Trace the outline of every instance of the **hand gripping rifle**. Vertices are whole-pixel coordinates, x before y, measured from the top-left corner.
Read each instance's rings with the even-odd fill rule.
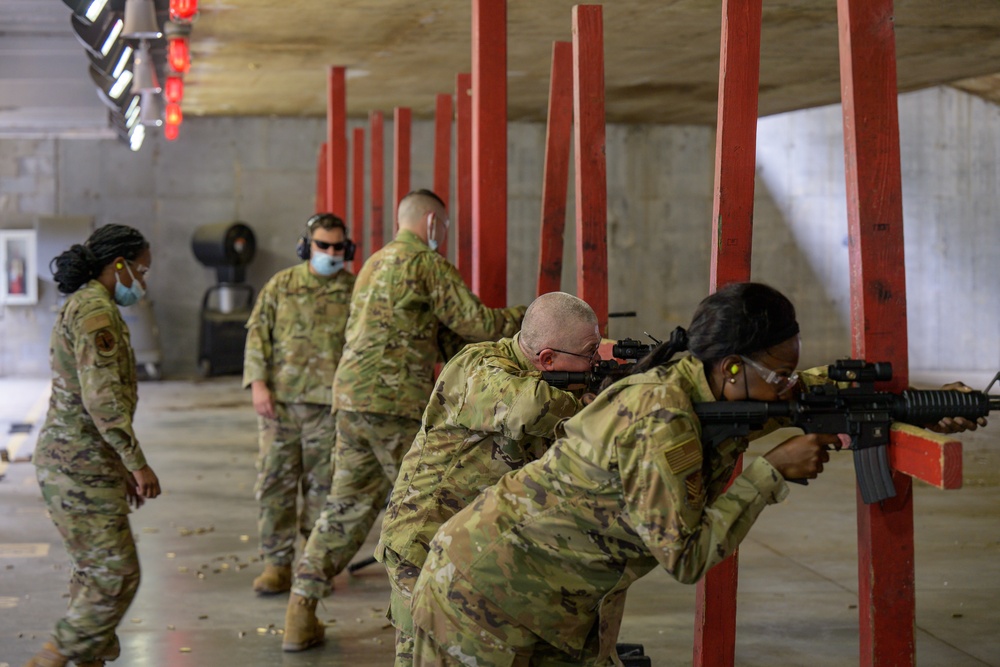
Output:
[[[838,361],[829,367],[830,380],[853,383],[847,389],[829,384],[808,387],[798,399],[787,401],[722,401],[695,404],[695,412],[702,425],[702,439],[705,446],[715,446],[729,438],[743,436],[760,429],[772,418],[784,418],[807,433],[846,434],[850,436],[858,484],[866,505],[896,496],[888,460],[889,427],[895,421],[921,426],[935,423],[945,418],[961,417],[974,420],[1000,409],[1000,396],[991,396],[988,392],[1000,379],[998,372],[985,391],[964,392],[952,390],[906,390],[898,394],[874,389],[875,382],[891,380],[892,374],[891,363],[874,363],[849,359]]]
[[[648,354],[654,346],[629,338],[616,341],[612,348],[613,359],[609,360],[602,359],[593,365],[589,372],[544,371],[541,378],[551,386],[562,389],[572,386],[586,386],[588,392],[599,393],[604,381],[609,378],[614,382],[628,374],[631,364]],[[631,363],[621,363],[615,359],[626,359]],[[656,345],[661,342],[651,337]]]

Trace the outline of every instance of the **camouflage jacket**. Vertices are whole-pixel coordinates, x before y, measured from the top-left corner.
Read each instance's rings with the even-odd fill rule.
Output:
[[[332,405],[332,381],[344,346],[344,334],[355,276],[343,270],[329,277],[315,276],[309,270],[309,262],[304,262],[275,274],[261,290],[246,326],[248,330],[245,351],[243,381],[245,388],[257,380],[265,380],[275,400],[285,403],[307,403]]]
[[[540,460],[506,476],[442,526],[431,544],[432,562],[450,563],[453,567],[436,570],[435,576],[454,576],[475,593],[460,603],[474,608],[495,607],[561,650],[578,656],[594,623],[599,623],[602,656],[613,654],[628,586],[659,564],[680,582],[692,583],[735,550],[765,506],[783,500],[789,491],[785,480],[763,457],[755,459],[725,491],[736,462],[749,441],[781,426],[776,421],[748,438],[727,440],[713,451],[702,451],[700,426],[691,404],[714,400],[700,361],[686,357],[673,364],[623,379],[602,393],[594,402],[561,425],[565,433]],[[421,624],[421,609],[414,607],[414,621]]]
[[[395,551],[412,564],[422,567],[428,552],[428,544],[440,525],[475,498],[483,489],[496,483],[502,475],[540,457],[554,440],[556,425],[577,412],[582,405],[572,394],[549,386],[524,354],[518,343],[518,336],[467,346],[443,368],[424,414],[420,431],[402,462],[382,527],[381,544]]]
[[[94,492],[112,507],[110,511],[127,512],[121,473],[122,464],[129,471],[139,470],[147,464],[133,428],[133,420],[137,403],[137,380],[135,362],[128,329],[108,290],[96,281],[91,281],[69,296],[59,313],[50,339],[50,360],[52,371],[52,391],[47,416],[41,429],[32,462],[38,467],[56,469],[73,477],[88,480],[90,486],[106,488]],[[89,502],[77,497],[82,509],[86,509]]]
[[[434,365],[442,356],[440,341],[448,329],[468,342],[495,340],[518,332],[525,307],[488,308],[468,289],[457,271],[443,256],[431,250],[416,234],[402,229],[395,239],[370,257],[359,274],[352,298],[344,351],[333,385],[335,409],[393,415],[418,420],[432,391]]]

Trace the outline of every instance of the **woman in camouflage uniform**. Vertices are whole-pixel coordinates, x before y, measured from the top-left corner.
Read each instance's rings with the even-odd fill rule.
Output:
[[[142,297],[151,260],[149,244],[137,230],[121,225],[99,227],[83,245],[75,245],[54,259],[54,277],[60,292],[69,295],[57,318],[51,338],[52,393],[49,408],[33,458],[44,500],[72,561],[69,611],[57,622],[53,637],[25,667],[62,667],[72,660],[80,667],[99,667],[119,656],[119,645],[115,630],[135,596],[140,576],[138,559],[127,515],[130,503],[136,507],[160,494],[159,480],[142,453],[132,423],[137,400],[137,377],[129,333],[116,305],[131,306]]]
[[[703,449],[693,403],[722,400],[774,400],[788,397],[798,383],[799,331],[792,303],[764,284],[732,284],[701,302],[688,332],[681,328],[635,368],[635,373],[608,388],[591,404],[564,424],[564,434],[541,459],[505,476],[439,529],[416,585],[411,609],[415,628],[414,665],[611,665],[628,587],[659,564],[680,582],[692,583],[735,550],[763,509],[788,495],[786,479],[816,478],[828,458],[828,446],[841,446],[837,435],[815,434],[792,437],[748,465],[727,490],[728,481],[749,438],[731,439],[712,449]],[[822,376],[803,373],[804,382],[824,382]],[[692,354],[672,362],[675,353],[687,350]]]

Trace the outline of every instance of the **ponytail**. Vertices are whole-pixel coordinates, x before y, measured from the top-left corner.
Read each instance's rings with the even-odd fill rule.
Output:
[[[103,226],[97,229],[84,244],[75,244],[52,260],[49,265],[59,291],[64,294],[72,294],[88,282],[100,276],[106,266],[119,256],[132,261],[150,246],[140,232],[128,226],[113,224]]]

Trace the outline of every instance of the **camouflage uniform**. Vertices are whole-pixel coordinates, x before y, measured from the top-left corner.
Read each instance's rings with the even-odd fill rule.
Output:
[[[114,631],[133,600],[139,584],[139,563],[129,524],[125,476],[147,465],[132,424],[137,402],[137,383],[135,362],[127,327],[106,288],[93,280],[68,297],[57,318],[50,341],[50,359],[53,375],[50,405],[33,457],[42,494],[72,562],[71,599],[67,613],[56,625],[54,639],[61,653],[79,662],[112,660],[118,656],[118,640]]]
[[[397,630],[397,666],[410,664],[412,649],[412,622],[409,612],[412,587],[427,556],[430,542],[440,525],[472,501],[484,489],[496,483],[502,475],[540,457],[555,438],[557,424],[576,413],[582,404],[570,393],[549,386],[521,350],[518,333],[514,338],[468,346],[444,367],[423,416],[421,430],[402,463],[385,516],[376,557],[388,567],[392,589],[389,616]]]
[[[307,261],[275,274],[261,291],[248,321],[243,381],[246,388],[259,379],[266,382],[274,400],[276,419],[258,417],[260,435],[255,494],[259,504],[258,528],[261,553],[265,562],[280,566],[290,566],[293,560],[296,534],[307,539],[330,489],[331,457],[335,435],[335,420],[332,411],[332,379],[343,349],[344,333],[355,276],[344,270],[328,277],[312,275]],[[296,511],[300,482],[303,499],[301,510]]]
[[[455,335],[473,343],[512,335],[518,330],[525,307],[487,309],[466,286],[455,268],[411,231],[401,230],[394,240],[369,258],[360,272],[352,299],[343,357],[335,375],[333,387],[337,427],[332,490],[296,569],[292,592],[312,599],[328,595],[332,578],[343,569],[360,547],[383,505],[397,475],[399,463],[420,427],[419,419],[432,389],[435,362],[441,358],[444,339],[453,340]]]
[[[563,423],[564,434],[540,460],[508,475],[442,526],[431,543],[431,551],[414,590],[412,613],[416,631],[415,664],[516,665],[610,665],[612,661],[628,586],[659,564],[681,583],[692,583],[735,550],[765,506],[783,500],[789,490],[783,478],[763,457],[755,459],[725,491],[737,460],[749,441],[780,426],[775,422],[748,438],[730,439],[711,451],[703,451],[692,403],[714,400],[700,361],[687,356],[676,363],[627,378],[612,386],[574,417]]]

